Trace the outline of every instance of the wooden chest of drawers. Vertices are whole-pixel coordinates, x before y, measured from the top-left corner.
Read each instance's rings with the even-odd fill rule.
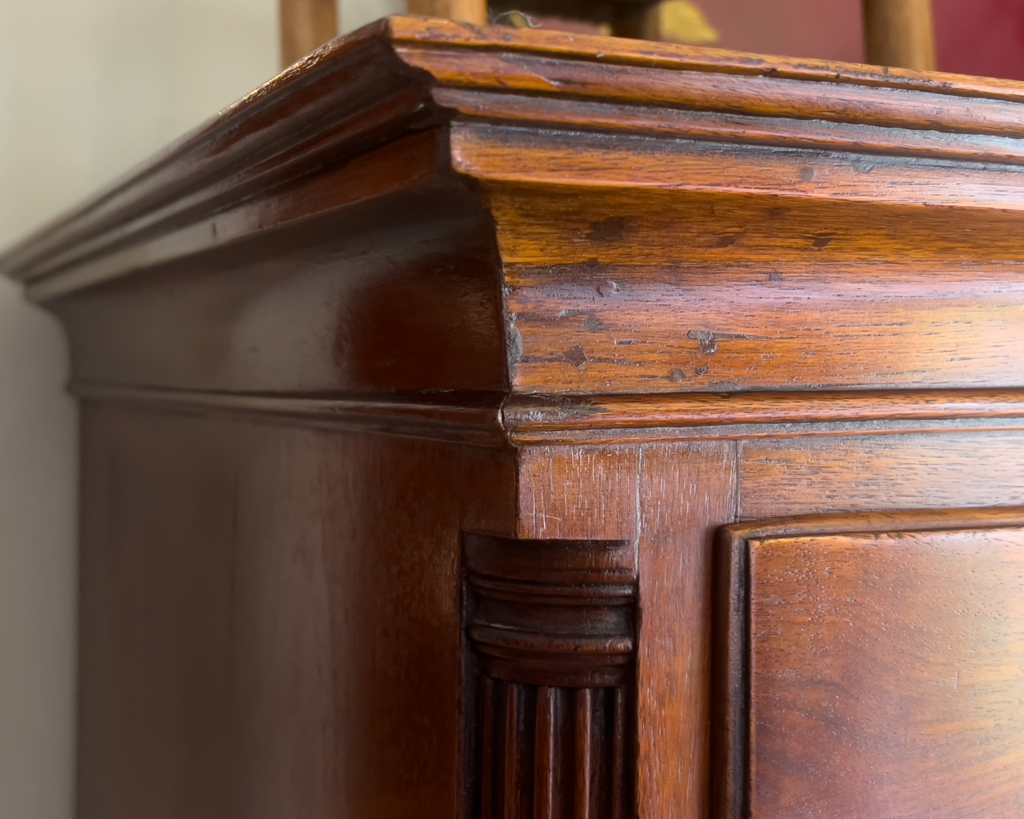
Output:
[[[751,56],[647,43],[394,18],[328,45],[0,261],[68,330],[82,418],[79,812],[81,819],[309,817],[659,819],[845,817],[1014,817],[1024,815],[1024,85],[1007,82]]]

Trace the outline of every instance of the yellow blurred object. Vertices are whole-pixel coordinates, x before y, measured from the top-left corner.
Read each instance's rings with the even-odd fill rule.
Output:
[[[720,41],[720,33],[713,27],[697,4],[688,0],[666,0],[656,8],[660,17],[659,26],[661,39],[688,44],[708,44]]]

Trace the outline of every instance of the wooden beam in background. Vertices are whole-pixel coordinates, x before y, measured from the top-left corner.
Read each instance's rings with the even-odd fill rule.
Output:
[[[480,25],[487,24],[487,0],[408,0],[408,10],[410,14],[446,19]]]
[[[336,0],[280,0],[281,42],[282,67],[286,68],[301,59],[324,43],[338,35],[338,17]]]
[[[934,70],[936,66],[936,55],[931,0],[863,0],[866,58],[869,64],[925,70]]]

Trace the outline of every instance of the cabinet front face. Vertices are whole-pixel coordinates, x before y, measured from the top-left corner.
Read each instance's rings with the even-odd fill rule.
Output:
[[[1024,816],[1024,513],[1020,510],[848,516],[730,527],[719,540],[716,609],[716,801],[718,819],[939,817]]]

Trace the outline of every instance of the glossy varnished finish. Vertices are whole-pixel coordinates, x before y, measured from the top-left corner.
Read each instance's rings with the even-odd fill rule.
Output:
[[[79,814],[83,819],[122,817],[334,817],[340,814],[447,817],[458,814],[462,790],[460,532],[466,523],[479,528],[462,502],[468,487],[500,486],[501,457],[441,442],[237,422],[228,417],[179,416],[86,405],[83,411],[83,516],[81,564],[81,630]]]
[[[1024,513],[1020,509],[995,512],[871,515],[799,520],[726,529],[720,545],[719,672],[722,678],[716,724],[717,817],[866,816],[964,817],[1018,815],[1024,808],[1024,714],[1020,707],[1024,691]]]
[[[471,661],[479,670],[477,730],[471,736],[479,760],[474,811],[485,819],[557,819],[629,819],[634,816],[635,705],[636,605],[636,554],[630,542],[520,540],[467,534],[465,538],[468,636],[474,651]]]
[[[660,44],[392,17],[325,46],[95,198],[0,257],[0,268],[61,319],[72,343],[72,391],[83,399],[79,811],[83,819],[321,816],[490,819],[688,819],[863,815],[1017,815],[1019,707],[1012,704],[1021,622],[1016,513],[977,510],[1024,505],[1024,145],[1020,138],[1024,86],[1009,82],[712,51]],[[914,688],[893,670],[902,655],[922,680],[948,659],[964,685]],[[796,701],[823,686],[852,693],[836,706]],[[832,642],[827,678],[815,670],[817,637]],[[759,726],[749,752],[734,740],[743,725]],[[885,621],[857,627],[857,612],[869,604]],[[756,578],[722,557],[752,554]],[[740,630],[748,611],[769,628]],[[851,742],[829,748],[832,727]]]

